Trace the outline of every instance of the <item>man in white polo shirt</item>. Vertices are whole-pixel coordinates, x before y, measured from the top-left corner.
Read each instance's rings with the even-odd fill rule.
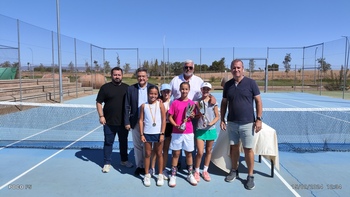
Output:
[[[201,96],[201,85],[204,81],[199,77],[195,75],[194,74],[194,62],[191,60],[186,60],[184,63],[183,69],[183,73],[177,76],[176,76],[171,80],[170,85],[172,88],[172,96],[176,99],[180,98],[181,94],[180,89],[180,84],[183,82],[189,82],[190,86],[190,91],[187,97],[193,101],[194,101],[198,100]]]

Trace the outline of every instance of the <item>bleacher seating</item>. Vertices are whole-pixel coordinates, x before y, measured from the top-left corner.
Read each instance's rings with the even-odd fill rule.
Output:
[[[0,80],[0,101],[4,101],[17,102],[21,101],[26,102],[41,102],[58,100],[60,91],[59,88],[59,79],[45,79],[25,79],[21,80],[21,81],[17,79],[13,80]],[[62,79],[62,87],[63,97],[75,97],[80,96],[83,94],[90,94],[94,91],[92,87],[82,87],[80,83],[70,82],[68,78]]]

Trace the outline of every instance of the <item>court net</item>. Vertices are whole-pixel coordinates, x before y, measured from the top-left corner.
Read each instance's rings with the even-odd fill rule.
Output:
[[[0,102],[0,123],[1,127],[0,136],[0,147],[4,147],[9,148],[13,147],[34,148],[46,148],[50,149],[63,148],[103,148],[103,130],[98,120],[98,116],[94,105],[57,104],[34,103],[16,102]]]
[[[264,116],[264,122],[276,130],[280,151],[312,152],[315,151],[350,151],[350,108],[264,108],[263,112]]]
[[[36,148],[59,149],[64,148],[79,149],[84,148],[103,149],[103,129],[100,123],[99,123],[95,105],[67,104],[53,104],[14,102],[0,102],[0,149],[7,148]],[[280,151],[314,152],[315,151],[350,151],[350,108],[264,108],[263,111],[264,122],[268,125],[276,130]],[[129,134],[129,148],[132,148],[132,138]],[[119,145],[116,137],[114,148],[117,149]],[[219,123],[217,123],[217,131],[220,132]]]

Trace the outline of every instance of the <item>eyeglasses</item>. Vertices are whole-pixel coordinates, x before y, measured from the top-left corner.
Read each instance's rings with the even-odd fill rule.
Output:
[[[190,66],[184,66],[184,70],[185,69],[193,70],[194,67]]]

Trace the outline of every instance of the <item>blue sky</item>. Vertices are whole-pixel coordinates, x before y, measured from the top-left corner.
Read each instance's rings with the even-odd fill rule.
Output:
[[[60,24],[61,34],[104,47],[125,47],[160,48],[164,45],[168,48],[194,48],[198,47],[211,48],[234,47],[283,47],[306,46],[339,39],[343,36],[350,36],[350,0],[221,0],[216,1],[204,0],[148,0],[60,0]],[[26,22],[48,30],[57,31],[56,6],[56,0],[0,0],[0,14]]]
[[[60,0],[61,30],[62,34],[101,46],[108,47],[162,47],[165,35],[165,45],[172,48],[183,47],[247,47],[302,46],[338,39],[342,36],[350,35],[350,0],[247,0],[243,1],[233,0],[210,1],[180,0],[173,1],[161,0],[98,0]],[[0,13],[46,29],[56,31],[56,0],[0,0]]]

